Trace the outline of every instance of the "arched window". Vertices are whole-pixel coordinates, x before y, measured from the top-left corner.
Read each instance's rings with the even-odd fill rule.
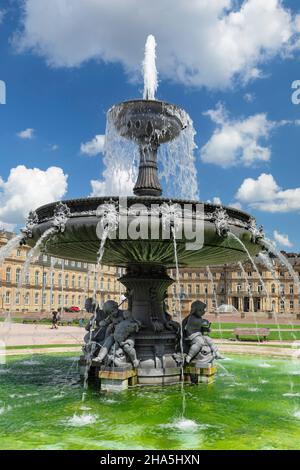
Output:
[[[75,275],[72,275],[72,288],[75,288],[75,279],[76,281]]]
[[[37,292],[35,292],[34,297],[34,304],[37,305],[39,304],[39,293]]]
[[[47,284],[47,274],[45,271],[43,274],[43,286],[46,286]]]
[[[81,288],[81,276],[79,276],[78,279],[78,288]]]
[[[28,284],[26,285],[30,284],[30,274],[31,273],[27,272],[25,274],[25,284]]]
[[[30,295],[29,292],[27,292],[24,297],[24,301],[25,305],[27,305],[28,307],[30,299]]]
[[[290,284],[289,288],[290,294],[293,294],[294,292],[294,288],[293,284]]]
[[[63,274],[59,273],[58,278],[58,286],[61,287],[62,287],[62,275]]]
[[[271,293],[274,294],[276,293],[276,288],[275,284],[272,284],[271,289]]]
[[[69,286],[69,276],[70,275],[66,274],[65,279],[65,287],[68,288]]]

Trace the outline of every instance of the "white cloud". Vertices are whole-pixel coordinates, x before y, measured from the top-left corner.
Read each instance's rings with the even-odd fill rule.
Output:
[[[22,224],[30,210],[34,210],[38,207],[47,203],[53,202],[63,197],[67,190],[67,177],[61,168],[55,167],[50,167],[45,171],[35,168],[31,169],[21,165],[11,169],[8,179],[5,182],[0,176],[0,224]]]
[[[115,169],[112,172],[111,169],[106,169],[103,173],[103,180],[91,180],[92,191],[91,195],[92,197],[101,196],[110,196],[114,194],[118,194],[118,196],[129,196],[133,194],[133,188],[135,183],[133,173],[129,173],[126,169],[119,169]]]
[[[280,212],[291,212],[300,210],[300,188],[289,189],[283,190],[277,183],[272,175],[263,173],[256,180],[252,178],[245,178],[236,195],[237,200],[248,205],[251,208],[273,213]]]
[[[15,37],[15,44],[19,50],[31,50],[45,58],[49,65],[57,67],[74,67],[92,59],[101,59],[106,62],[121,62],[127,71],[135,72],[140,69],[145,41],[148,34],[154,34],[158,43],[158,65],[161,76],[193,86],[204,86],[222,88],[229,86],[237,79],[244,83],[262,76],[261,69],[264,63],[274,57],[291,55],[295,49],[299,48],[298,40],[300,28],[300,20],[286,8],[281,0],[245,0],[240,6],[236,0],[215,0],[173,1],[170,9],[170,0],[140,2],[140,0],[57,0],[24,0],[24,12],[21,30]]]
[[[243,97],[246,102],[250,103],[254,101],[255,99],[255,94],[253,93],[245,93],[245,95]]]
[[[273,233],[274,239],[281,245],[292,249],[293,245],[290,241],[288,235],[282,234],[276,230]]]
[[[262,145],[262,142],[268,139],[271,130],[276,124],[267,119],[266,114],[258,114],[248,117],[243,120],[234,120],[230,119],[226,110],[222,104],[218,104],[216,108],[208,111],[204,114],[210,117],[217,126],[208,142],[204,145],[200,151],[202,162],[215,164],[225,168],[237,165],[251,166],[258,162],[266,162],[270,160],[271,152],[269,148]]]
[[[22,139],[27,139],[29,140],[33,138],[34,134],[34,129],[30,128],[28,128],[24,130],[17,133],[18,137]]]
[[[96,135],[92,140],[81,144],[81,149],[80,147],[81,153],[91,156],[94,156],[98,154],[103,153],[105,144],[105,135]]]

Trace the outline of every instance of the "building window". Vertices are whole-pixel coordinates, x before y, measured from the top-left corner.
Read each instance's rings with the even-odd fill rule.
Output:
[[[37,270],[35,273],[35,285],[38,286],[39,284],[39,273]]]
[[[276,288],[275,284],[272,284],[271,289],[271,293],[274,294],[276,293]]]
[[[189,284],[188,287],[188,294],[191,295],[192,293],[192,285]]]
[[[62,285],[62,275],[63,274],[59,273],[58,278],[58,285],[61,289]]]
[[[43,293],[42,301],[43,305],[46,305],[47,303],[47,293]]]
[[[39,304],[39,294],[37,291],[34,296],[34,304],[37,305]]]
[[[252,277],[252,272],[248,272],[247,275],[248,277]]]
[[[51,293],[51,303],[53,306],[54,302],[54,293]]]
[[[46,286],[47,284],[47,274],[45,271],[43,274],[43,286]]]
[[[72,288],[75,288],[75,275],[73,275],[72,278]]]
[[[26,285],[30,284],[30,274],[31,273],[27,272],[25,274],[25,284],[28,284]]]
[[[69,286],[69,277],[68,273],[65,277],[65,287],[68,288]]]
[[[292,283],[289,287],[290,294],[293,294],[294,292],[294,287]]]
[[[19,248],[16,252],[16,256],[19,257],[21,256],[21,251]]]
[[[81,276],[79,276],[78,279],[78,288],[81,288]]]
[[[237,284],[237,291],[238,293],[241,292],[242,288],[242,285],[241,284]]]
[[[263,290],[263,285],[262,284],[258,284],[258,293],[261,293]]]
[[[290,310],[293,310],[294,308],[294,302],[292,299],[290,302]]]
[[[15,301],[16,305],[20,305],[20,292],[17,292],[16,295]]]
[[[5,302],[6,304],[10,304],[10,292],[8,291],[6,291],[5,296]]]
[[[75,295],[72,295],[72,305],[75,305]]]
[[[51,274],[51,285],[53,288],[55,281],[55,274],[53,271]]]
[[[24,302],[27,307],[29,304],[30,296],[28,292],[27,292],[24,297]]]
[[[16,271],[16,284],[19,284],[21,280],[21,268],[17,268]]]
[[[285,288],[283,284],[281,284],[280,287],[280,294],[284,294],[285,292]]]
[[[204,289],[205,294],[208,294],[208,286],[206,285],[205,284]]]
[[[200,286],[198,283],[196,286],[196,294],[200,294]]]
[[[6,269],[6,282],[11,282],[11,268],[9,267],[7,268]]]
[[[58,305],[61,305],[62,303],[62,296],[60,293],[58,296]]]
[[[285,306],[285,302],[284,299],[281,299],[280,302],[280,309],[283,310],[284,310]]]

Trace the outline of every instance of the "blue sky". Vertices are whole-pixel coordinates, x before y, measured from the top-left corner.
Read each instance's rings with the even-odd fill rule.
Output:
[[[64,11],[65,0],[47,2],[43,0],[1,0],[2,20],[0,26],[0,80],[5,81],[7,88],[6,105],[0,105],[0,221],[6,226],[19,225],[30,207],[62,197],[73,198],[91,195],[91,180],[101,180],[104,167],[102,153],[91,157],[81,152],[81,145],[105,133],[106,112],[114,103],[141,96],[143,87],[140,72],[145,39],[150,32],[156,35],[159,76],[160,81],[157,98],[176,103],[187,111],[194,121],[197,147],[195,152],[200,198],[205,201],[220,198],[223,204],[237,204],[254,215],[270,237],[277,231],[277,240],[283,242],[279,247],[300,252],[299,214],[300,210],[299,152],[300,142],[300,107],[291,102],[291,83],[300,78],[300,48],[299,43],[300,21],[300,4],[296,1],[265,0],[268,10],[261,13],[258,0],[248,0],[243,3],[226,0],[212,0],[205,9],[206,0],[193,1],[194,11],[190,12],[181,2],[172,2],[174,8],[170,18],[167,0],[162,0],[157,6],[154,2],[130,0],[113,0],[109,6],[100,0],[96,9],[91,0],[74,0],[75,10]],[[124,17],[120,4],[146,6],[147,19],[143,28],[134,16],[143,18],[143,14]],[[212,118],[212,111],[219,110],[219,122]],[[51,167],[60,168],[60,172],[44,173]],[[266,27],[262,28],[258,20],[263,14]],[[209,52],[209,41],[216,41],[214,48]],[[10,173],[21,165],[21,170]],[[286,234],[290,240],[279,237]]]

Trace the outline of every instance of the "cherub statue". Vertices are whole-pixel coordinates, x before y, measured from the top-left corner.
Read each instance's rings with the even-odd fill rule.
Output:
[[[124,311],[119,309],[117,302],[110,300],[104,303],[103,310],[97,309],[96,314],[96,322],[93,323],[96,324],[95,332],[93,334],[93,341],[96,341],[100,343],[101,347],[100,351],[98,356],[94,359],[101,363],[107,355],[110,349],[114,342],[113,334],[115,329],[116,325],[124,320]]]
[[[202,356],[211,356],[211,359],[223,359],[223,356],[220,355],[216,346],[209,336],[203,336],[210,331],[210,322],[202,318],[206,311],[206,304],[198,300],[192,303],[190,313],[183,321],[182,325],[183,333],[183,337],[188,350],[185,361],[188,364],[195,358],[202,353]]]
[[[114,333],[114,344],[110,351],[109,360],[113,362],[114,365],[118,366],[124,363],[124,356],[125,354],[125,364],[126,362],[126,356],[128,357],[135,368],[139,366],[139,361],[136,354],[135,347],[135,341],[134,334],[138,332],[142,324],[138,321],[133,319],[129,313],[128,313],[123,321],[117,324]],[[122,350],[124,354],[123,356],[120,350]]]

